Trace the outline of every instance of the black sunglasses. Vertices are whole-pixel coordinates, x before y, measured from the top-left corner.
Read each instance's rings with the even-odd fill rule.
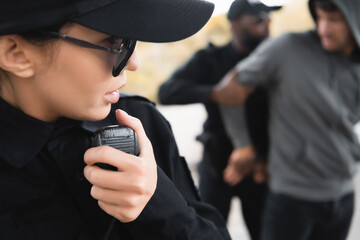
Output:
[[[264,23],[266,21],[270,19],[269,14],[265,12],[261,12],[261,13],[254,15],[255,19],[255,24],[259,25]]]
[[[117,55],[113,65],[112,76],[116,77],[120,74],[127,64],[135,48],[136,44],[136,40],[132,40],[127,38],[123,38],[111,37],[113,44],[113,48],[102,46],[82,40],[68,36],[68,35],[50,31],[45,31],[40,33],[47,35],[51,37],[60,38],[66,41],[77,45],[82,47],[96,49],[106,51],[113,54]]]

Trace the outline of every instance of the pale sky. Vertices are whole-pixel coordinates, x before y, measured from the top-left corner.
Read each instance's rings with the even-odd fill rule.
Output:
[[[228,10],[233,0],[207,0],[214,3],[215,4],[215,8],[213,16],[215,16],[219,14],[226,13]],[[284,3],[289,0],[261,0],[264,4],[269,5],[280,5]]]

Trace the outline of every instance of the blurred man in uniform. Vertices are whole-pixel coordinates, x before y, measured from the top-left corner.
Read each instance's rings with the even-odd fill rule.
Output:
[[[237,196],[241,199],[243,215],[252,239],[259,239],[259,233],[263,203],[264,198],[267,188],[265,184],[256,184],[251,175],[255,160],[253,147],[249,145],[251,134],[246,131],[241,133],[242,139],[233,146],[225,130],[218,107],[219,102],[215,93],[214,88],[229,70],[235,66],[237,62],[248,56],[261,42],[269,36],[270,11],[279,9],[281,7],[269,7],[259,2],[243,0],[237,0],[232,3],[227,15],[231,25],[232,37],[231,41],[224,46],[217,47],[210,43],[206,48],[199,51],[183,66],[176,71],[159,89],[159,99],[162,104],[181,104],[200,103],[204,104],[207,111],[208,117],[204,125],[203,133],[197,139],[203,143],[204,147],[203,157],[199,167],[200,178],[199,189],[203,200],[215,206],[221,213],[226,220],[227,218],[232,197]],[[242,149],[241,153],[237,152],[242,158],[246,159],[242,178],[232,181],[227,178],[227,166],[231,160],[230,154],[234,148]],[[259,99],[264,97],[262,93]],[[238,124],[247,124],[243,122]]]

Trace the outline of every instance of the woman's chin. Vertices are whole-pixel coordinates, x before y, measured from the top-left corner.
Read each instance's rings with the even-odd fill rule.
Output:
[[[87,114],[82,115],[84,116],[78,116],[80,117],[76,120],[91,121],[100,121],[106,118],[109,114],[111,109],[111,105],[109,105],[109,107],[98,109],[92,111]]]

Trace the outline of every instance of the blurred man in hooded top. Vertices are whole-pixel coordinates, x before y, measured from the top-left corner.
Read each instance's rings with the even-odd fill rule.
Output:
[[[356,163],[360,158],[360,148],[358,140],[352,128],[360,119],[360,66],[359,62],[360,28],[360,19],[358,13],[360,9],[360,2],[353,0],[309,0],[309,7],[317,26],[316,31],[286,34],[278,38],[264,42],[255,52],[236,66],[218,86],[217,94],[222,96],[222,108],[228,132],[232,132],[233,141],[241,130],[237,122],[244,118],[241,109],[225,107],[227,105],[241,104],[253,90],[255,86],[265,86],[269,93],[269,136],[270,140],[268,166],[270,191],[265,206],[262,231],[262,239],[287,240],[299,240],[316,239],[337,240],[346,239],[354,210],[354,184],[353,179],[356,169]],[[242,150],[237,148],[234,152]]]

